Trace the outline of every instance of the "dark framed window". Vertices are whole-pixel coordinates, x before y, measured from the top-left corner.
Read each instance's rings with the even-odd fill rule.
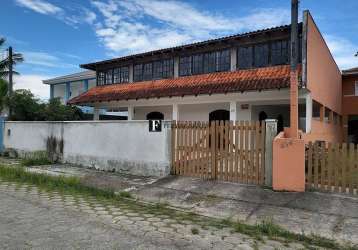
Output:
[[[203,63],[203,73],[208,73],[215,72],[216,70],[216,61],[217,53],[215,52],[209,52],[211,53],[206,53],[204,54]]]
[[[153,62],[153,79],[161,79],[163,75],[163,61],[157,61]]]
[[[106,85],[108,84],[112,84],[113,82],[113,71],[114,70],[110,69],[106,71],[105,79],[105,83]]]
[[[222,50],[217,52],[217,66],[216,71],[229,71],[230,69],[231,63],[231,59],[230,50]]]
[[[145,80],[143,81],[152,80],[153,76],[153,64],[151,63],[147,63],[143,65],[143,80]]]
[[[104,85],[105,83],[105,73],[101,71],[98,71],[97,74],[97,85]]]
[[[264,67],[269,65],[269,45],[266,43],[262,44],[259,44],[254,46],[254,66],[257,67]]]
[[[238,64],[237,64],[239,69],[248,69],[253,67],[253,47],[251,46],[247,46],[245,47],[240,47],[239,46],[237,54],[238,52],[237,58]]]
[[[191,56],[186,56],[184,57],[180,57],[179,62],[179,76],[186,76],[191,75],[191,70],[192,60]]]
[[[281,41],[276,41],[272,42],[271,47],[271,61],[272,65],[277,65],[288,64],[289,60],[289,55],[290,51],[289,48],[289,44],[288,40],[279,40]]]
[[[192,62],[192,74],[194,75],[198,74],[202,74],[203,72],[203,54],[197,54],[192,56],[193,57]]]
[[[166,59],[168,60],[163,60],[163,67],[162,74],[162,78],[168,78],[173,77],[174,73],[174,60],[172,59]]]
[[[121,83],[125,83],[129,82],[129,67],[127,66],[123,67],[121,67],[120,70],[120,81]]]
[[[121,82],[120,77],[120,68],[114,68],[113,71],[113,83],[119,83]]]
[[[143,79],[143,65],[141,64],[137,64],[139,65],[134,65],[133,72],[133,81],[137,82],[138,81],[142,81]]]

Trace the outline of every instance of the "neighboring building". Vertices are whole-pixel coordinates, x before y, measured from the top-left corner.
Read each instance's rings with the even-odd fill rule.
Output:
[[[344,122],[344,137],[346,142],[358,144],[358,68],[354,68],[343,71],[343,75],[342,88],[343,92],[342,105],[342,111]]]
[[[96,72],[88,70],[81,72],[72,74],[58,77],[46,80],[42,80],[44,84],[48,84],[50,87],[50,99],[55,98],[59,98],[63,104],[66,104],[68,100],[77,96],[83,93],[96,86]],[[82,111],[86,113],[93,113],[93,108],[89,107],[81,107]]]
[[[278,119],[279,130],[289,126],[290,80],[290,25],[277,27],[190,44],[81,65],[83,69],[96,70],[97,86],[71,99],[70,104],[90,106],[95,108],[94,118],[98,120],[98,110],[105,108],[127,111],[129,120],[158,119],[196,121],[227,120],[262,120],[268,118]],[[305,140],[340,141],[342,136],[341,121],[341,92],[342,76],[321,34],[309,12],[305,10],[303,21],[299,26],[299,36],[296,41],[300,46],[300,70],[299,113],[300,128],[305,132]]]

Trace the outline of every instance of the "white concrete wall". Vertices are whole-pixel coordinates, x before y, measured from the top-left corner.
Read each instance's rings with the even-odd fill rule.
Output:
[[[182,121],[209,121],[209,113],[216,110],[223,109],[229,111],[230,109],[230,103],[209,103],[205,104],[194,104],[180,105],[178,106],[179,114],[179,120]]]
[[[58,141],[63,140],[63,152],[62,161],[73,164],[105,170],[114,170],[131,174],[142,175],[163,176],[169,174],[170,168],[170,141],[171,135],[169,122],[163,122],[162,132],[149,132],[148,121],[82,121],[80,122],[5,122],[4,137],[4,144],[5,148],[11,148],[16,150],[21,154],[37,151],[45,151],[47,138],[53,135]]]

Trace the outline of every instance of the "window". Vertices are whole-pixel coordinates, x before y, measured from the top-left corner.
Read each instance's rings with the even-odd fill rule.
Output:
[[[167,59],[169,60],[164,60],[163,62],[163,66],[162,77],[160,78],[168,78],[173,77],[174,73],[174,60],[172,59]]]
[[[271,59],[272,65],[277,65],[288,64],[289,60],[289,53],[288,44],[288,40],[279,40],[281,41],[276,41],[272,43],[271,48]]]
[[[112,84],[113,82],[113,77],[112,79],[113,75],[113,70],[111,69],[106,71],[105,83],[106,85],[108,84]]]
[[[121,67],[120,70],[120,82],[123,83],[129,82],[129,67],[125,66],[127,67]]]
[[[239,47],[238,50],[238,68],[241,69],[247,69],[252,68],[253,64],[253,47],[251,46],[247,46],[249,47]]]
[[[358,81],[356,81],[355,84],[355,96],[358,96]]]
[[[203,72],[203,54],[196,54],[198,55],[193,55],[192,64],[192,74],[194,75],[198,74],[202,74]]]
[[[211,53],[206,53],[204,54],[203,63],[203,72],[206,73],[215,72],[216,70],[216,52],[209,52]]]
[[[269,63],[269,48],[268,44],[260,44],[254,46],[254,66],[257,67],[264,67],[268,65]]]
[[[143,79],[143,65],[141,64],[137,64],[139,65],[135,65],[134,68],[133,78],[135,79],[132,79],[136,82],[137,81],[142,81]]]
[[[230,69],[231,59],[230,50],[225,50],[217,52],[217,67],[216,71],[229,71]]]
[[[105,73],[100,71],[101,72],[97,72],[97,85],[104,85],[105,83]]]
[[[121,82],[120,77],[120,68],[114,68],[113,71],[113,83],[119,83]]]
[[[147,63],[143,65],[143,80],[145,81],[149,80],[152,80],[153,74],[152,67],[153,69],[152,64],[153,63]]]
[[[191,75],[191,56],[188,56],[184,57],[180,57],[179,62],[179,75],[182,76],[186,76]]]
[[[156,79],[160,79],[162,78],[163,70],[163,62],[161,61],[157,61],[153,63],[153,78]]]
[[[230,50],[223,50],[221,51],[217,51],[197,54],[190,56],[180,57],[179,64],[179,76],[195,75],[199,74],[215,72],[224,71],[230,71],[231,61]]]

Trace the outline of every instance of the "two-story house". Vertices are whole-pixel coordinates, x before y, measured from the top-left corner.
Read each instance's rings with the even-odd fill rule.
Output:
[[[71,99],[68,103],[94,107],[95,119],[98,119],[98,110],[113,108],[128,112],[128,120],[155,119],[197,121],[226,120],[261,120],[269,118],[277,119],[279,130],[289,125],[290,47],[290,25],[286,25],[180,46],[152,51],[81,65],[84,69],[96,71],[97,86]],[[304,131],[306,140],[321,140],[336,141],[341,139],[342,112],[341,107],[341,74],[319,30],[309,12],[305,10],[302,22],[299,26],[297,41],[299,45],[299,66],[300,70],[299,85],[299,127]]]

